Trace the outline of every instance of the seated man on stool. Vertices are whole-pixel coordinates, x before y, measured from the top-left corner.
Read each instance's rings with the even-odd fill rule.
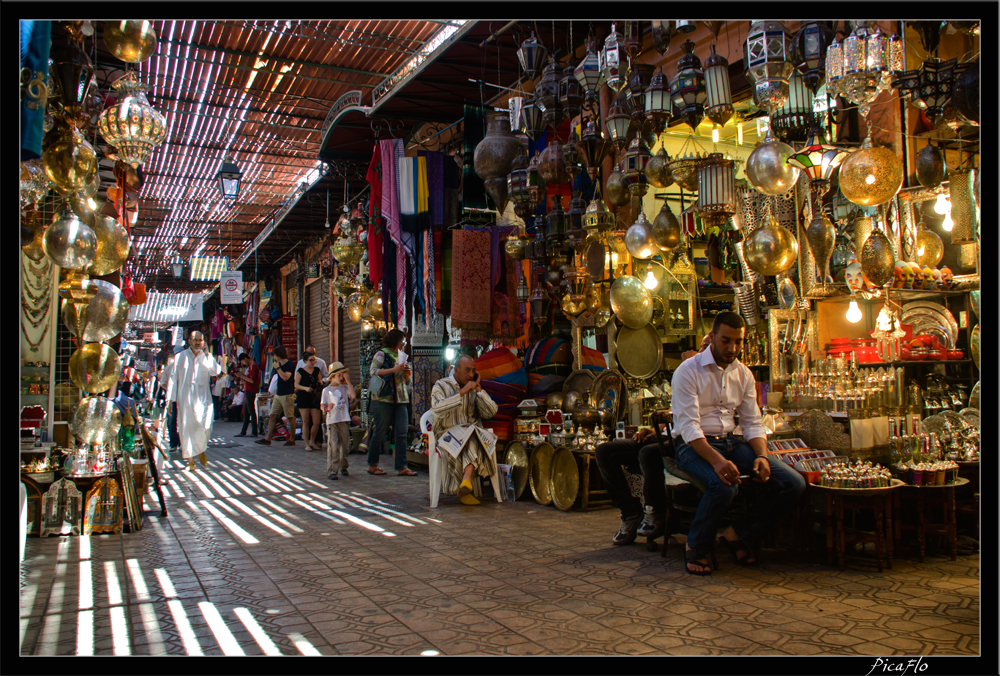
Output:
[[[664,533],[663,516],[666,512],[667,500],[663,478],[664,466],[660,446],[652,429],[640,429],[630,440],[616,440],[599,445],[596,449],[595,457],[601,476],[603,485],[608,491],[614,505],[619,508],[621,515],[621,527],[612,539],[614,545],[630,544],[639,536],[655,539]],[[632,485],[641,483],[645,509],[633,492]],[[697,350],[690,350],[682,353],[682,361],[698,354]],[[707,335],[703,340],[700,349],[704,350],[710,342]]]
[[[481,378],[475,367],[475,360],[467,355],[461,355],[454,369],[454,375],[438,380],[432,388],[431,399],[435,437],[440,440],[449,429],[459,425],[472,424],[482,428],[482,422],[496,415],[499,407],[482,388],[480,382]],[[463,447],[457,458],[446,452],[441,454],[446,463],[443,492],[457,494],[464,505],[476,505],[481,503],[472,494],[474,490],[472,482],[473,477],[492,477],[497,471],[494,449],[486,449],[477,434],[473,433]],[[498,495],[498,501],[503,499]]]
[[[754,566],[759,564],[759,548],[762,537],[796,501],[805,489],[805,482],[798,473],[780,461],[769,457],[766,447],[766,435],[757,403],[754,376],[737,358],[744,344],[745,322],[737,313],[723,312],[716,317],[708,349],[681,364],[674,373],[671,381],[674,441],[679,468],[706,484],[707,491],[701,500],[688,534],[685,556],[687,573],[706,576],[712,572],[706,557],[713,551],[720,521],[737,492],[741,475],[750,476],[764,488],[759,499],[739,521],[724,530],[720,540],[739,565]],[[735,413],[739,414],[743,438],[734,437]]]

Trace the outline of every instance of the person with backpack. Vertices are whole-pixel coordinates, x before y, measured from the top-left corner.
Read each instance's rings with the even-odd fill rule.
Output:
[[[395,468],[400,476],[416,476],[416,473],[406,467],[406,441],[407,437],[410,369],[409,365],[400,360],[400,352],[406,341],[405,334],[397,328],[388,331],[382,342],[383,346],[372,358],[369,375],[381,379],[378,388],[371,392],[370,417],[371,440],[368,455],[368,474],[379,475],[387,474],[378,466],[380,453],[390,424],[394,427],[395,444],[394,448]]]

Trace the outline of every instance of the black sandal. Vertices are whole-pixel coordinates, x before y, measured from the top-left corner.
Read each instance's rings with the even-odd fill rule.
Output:
[[[747,545],[741,540],[730,541],[723,536],[720,536],[719,540],[726,548],[730,553],[735,562],[739,565],[749,567],[755,567],[760,564],[760,560],[757,554]],[[745,551],[746,555],[742,560],[738,556],[739,551]],[[752,558],[753,562],[748,561]]]
[[[707,562],[708,557],[693,550],[685,549],[684,555],[685,561],[685,570],[689,575],[702,576],[707,576],[711,574],[715,567],[716,569],[714,553],[712,555],[712,563],[711,567]],[[690,568],[690,564],[694,564],[702,567],[703,571],[695,571]],[[701,562],[703,558],[706,562]]]

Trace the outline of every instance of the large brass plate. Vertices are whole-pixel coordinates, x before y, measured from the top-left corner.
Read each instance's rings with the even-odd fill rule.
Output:
[[[504,463],[512,466],[512,480],[514,485],[515,495],[515,500],[520,498],[524,490],[528,483],[529,471],[529,459],[527,451],[520,442],[514,441],[507,446]]]
[[[529,485],[536,502],[541,505],[547,505],[552,502],[551,485],[552,458],[556,450],[549,444],[544,442],[533,449],[530,460]]]
[[[616,357],[622,371],[629,376],[636,378],[648,378],[658,371],[662,362],[663,353],[662,343],[656,330],[652,325],[648,324],[639,329],[632,329],[628,327],[622,327],[618,335]]]
[[[121,373],[121,360],[117,352],[107,345],[102,343],[88,343],[75,351],[70,358],[68,368],[70,377],[74,385],[91,394],[101,393],[106,391],[116,383]]]
[[[87,342],[93,342],[109,340],[120,333],[127,324],[130,306],[118,287],[104,280],[89,280],[89,285],[97,286],[97,294],[87,305],[78,306],[65,300],[62,303],[62,312],[64,324],[73,335],[78,335],[78,329],[82,330],[82,339]]]
[[[600,373],[593,383],[590,392],[590,397],[592,405],[599,410],[603,408],[610,408],[614,413],[615,421],[622,419],[624,412],[624,378],[621,373],[613,369],[609,369]]]
[[[68,421],[70,432],[83,443],[90,444],[101,444],[117,435],[122,424],[122,414],[112,400],[105,397],[84,397],[72,412]]]
[[[553,504],[559,511],[568,511],[575,501],[579,490],[579,472],[576,461],[571,450],[565,447],[559,447],[551,459],[551,471],[550,490]]]

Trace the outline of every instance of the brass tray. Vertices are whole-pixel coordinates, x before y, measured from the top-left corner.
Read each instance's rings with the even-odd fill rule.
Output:
[[[890,486],[875,488],[843,488],[824,486],[817,484],[811,484],[811,488],[813,488],[851,495],[875,495],[884,493],[906,485],[903,481],[893,478]]]
[[[599,410],[603,407],[611,407],[614,413],[614,419],[617,421],[622,419],[625,407],[624,403],[625,381],[624,376],[616,370],[609,369],[600,373],[594,381],[590,391],[590,399],[593,406]]]
[[[648,378],[657,372],[661,366],[663,354],[663,348],[661,340],[655,328],[648,324],[639,329],[634,329],[624,326],[620,329],[617,342],[616,357],[622,372],[634,378]]]
[[[560,511],[568,511],[575,502],[579,489],[580,478],[577,463],[572,451],[565,447],[559,447],[551,459],[551,470],[550,491],[553,505]]]
[[[552,460],[555,450],[550,444],[543,442],[534,448],[530,457],[529,485],[536,502],[541,505],[547,505],[552,502],[551,485]]]
[[[590,397],[591,388],[596,379],[598,374],[594,370],[588,369],[579,369],[572,372],[563,383],[562,390],[564,394],[574,391],[578,393],[580,397],[577,402],[593,403]]]
[[[517,441],[512,441],[507,447],[505,454],[503,464],[512,465],[512,480],[514,485],[515,495],[515,500],[520,498],[524,490],[528,483],[529,469],[529,459],[528,454],[523,444]]]

